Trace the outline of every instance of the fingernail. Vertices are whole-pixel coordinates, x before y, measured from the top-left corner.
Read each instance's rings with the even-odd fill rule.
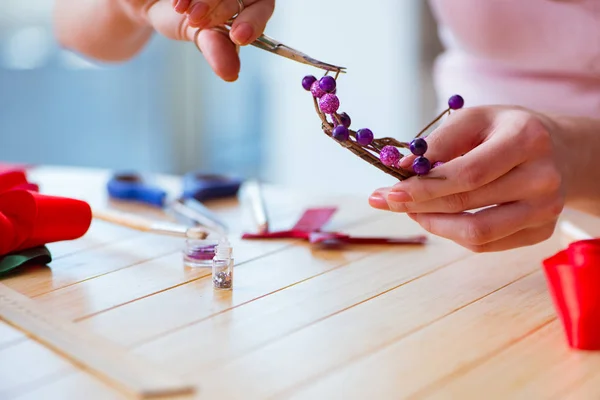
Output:
[[[377,193],[373,193],[370,197],[369,200],[369,204],[374,208],[380,209],[383,210],[389,210],[389,208],[388,204],[386,200],[381,194]]]
[[[209,10],[209,6],[203,2],[199,2],[194,5],[190,10],[188,18],[190,25],[197,25],[201,23],[206,16]]]
[[[175,0],[174,8],[176,12],[182,14],[186,12],[189,6],[190,2],[190,0]]]
[[[246,23],[241,23],[234,28],[231,33],[231,36],[234,42],[239,45],[244,45],[248,44],[254,32],[253,28],[250,24]]]
[[[400,160],[398,164],[400,167],[405,169],[411,166],[411,157],[407,156],[405,156]]]
[[[403,191],[391,191],[389,194],[387,199],[392,202],[396,202],[400,203],[411,202],[413,201],[411,196],[407,193]]]

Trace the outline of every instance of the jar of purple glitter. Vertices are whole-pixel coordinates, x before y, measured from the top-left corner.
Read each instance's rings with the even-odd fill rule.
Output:
[[[200,240],[196,239],[187,239],[185,245],[183,252],[184,266],[191,268],[198,268],[203,267],[208,268],[212,268],[212,261],[215,255],[215,250],[218,243],[218,239],[204,239]]]

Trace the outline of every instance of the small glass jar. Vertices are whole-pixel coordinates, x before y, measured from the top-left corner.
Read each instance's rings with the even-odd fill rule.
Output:
[[[185,245],[183,252],[184,266],[191,268],[208,268],[212,267],[212,264],[218,242],[216,239],[187,239]]]
[[[212,261],[212,276],[213,288],[217,290],[231,290],[233,286],[233,278],[234,260],[232,256],[232,249],[226,239],[225,239],[218,243],[216,250],[215,255]]]

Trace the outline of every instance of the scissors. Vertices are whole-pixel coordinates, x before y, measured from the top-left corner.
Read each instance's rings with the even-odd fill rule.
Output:
[[[183,189],[181,195],[173,201],[168,201],[167,191],[160,187],[149,183],[140,174],[133,172],[116,172],[107,183],[107,190],[110,198],[125,201],[142,203],[161,208],[167,208],[182,216],[190,219],[198,224],[222,233],[228,231],[225,223],[201,203],[208,200],[227,198],[236,196],[242,183],[241,179],[234,177],[219,175],[207,175],[195,172],[186,173],[183,178]]]
[[[305,64],[328,71],[334,71],[338,73],[345,73],[346,68],[323,62],[315,59],[270,37],[264,34],[250,44],[255,47],[292,60],[301,63]],[[227,21],[223,27],[217,27],[217,29],[227,34],[230,32],[233,22],[237,16],[234,16],[233,18]]]

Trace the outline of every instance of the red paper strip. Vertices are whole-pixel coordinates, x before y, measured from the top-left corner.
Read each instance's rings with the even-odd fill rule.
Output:
[[[310,209],[306,210],[302,216],[292,228],[292,231],[309,232],[316,232],[320,230],[330,220],[337,210],[337,208],[333,207],[326,208],[318,208]]]
[[[570,347],[582,350],[600,350],[600,239],[594,239],[574,242],[566,249],[543,261],[546,278],[556,311],[561,321]]]

